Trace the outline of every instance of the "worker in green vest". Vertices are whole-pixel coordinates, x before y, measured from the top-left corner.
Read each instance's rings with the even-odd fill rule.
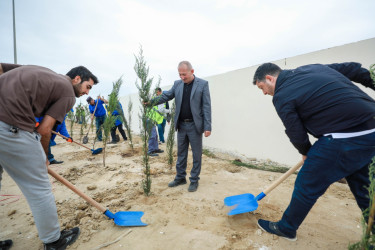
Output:
[[[160,143],[165,143],[164,135],[166,123],[167,121],[169,125],[169,123],[171,118],[170,115],[170,111],[168,102],[166,102],[155,106],[160,114],[163,116],[163,122],[157,125],[158,129],[159,139]],[[162,90],[159,86],[157,89],[156,87],[156,95],[159,96],[162,94]]]
[[[164,118],[157,110],[155,107],[151,107],[153,108],[150,108],[147,114],[146,113],[147,118],[147,131],[150,131],[148,143],[148,155],[151,156],[158,156],[158,152],[159,153],[165,152],[163,150],[159,149],[158,145],[158,135],[156,129],[156,125],[162,123]],[[151,126],[151,128],[148,127],[149,126]]]

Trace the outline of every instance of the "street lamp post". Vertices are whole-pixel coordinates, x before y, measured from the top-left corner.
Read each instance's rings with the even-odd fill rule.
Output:
[[[15,19],[15,0],[12,0],[13,4],[13,32],[14,48],[14,63],[17,64],[17,58],[16,43],[16,34]]]

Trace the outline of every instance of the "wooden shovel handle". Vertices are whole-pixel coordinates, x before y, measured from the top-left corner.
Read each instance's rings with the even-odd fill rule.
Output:
[[[268,194],[270,192],[276,187],[293,173],[297,170],[303,165],[303,161],[301,160],[300,162],[295,165],[295,166],[291,168],[281,176],[270,186],[263,191],[264,194]]]
[[[52,176],[57,180],[63,184],[81,197],[89,203],[104,213],[107,209],[91,198],[78,189],[72,184],[67,180],[48,167],[48,173]]]
[[[68,140],[66,139],[70,139],[62,135],[61,134],[54,131],[50,131],[54,134],[60,136],[65,139]],[[88,147],[84,145],[74,141],[74,139],[72,142],[77,144],[83,147],[85,147],[85,148],[90,150],[90,151],[92,150]]]

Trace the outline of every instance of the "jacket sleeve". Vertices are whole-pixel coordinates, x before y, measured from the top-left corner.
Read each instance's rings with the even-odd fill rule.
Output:
[[[203,120],[203,125],[204,131],[212,131],[211,120],[211,103],[209,87],[208,82],[206,82],[206,83],[203,90],[202,98],[203,98],[202,102]]]
[[[368,87],[374,90],[375,90],[375,87],[369,71],[369,70],[366,69],[362,67],[360,63],[351,62],[347,62],[345,63],[338,63],[326,65],[327,66],[339,72],[351,80],[351,81],[359,83],[366,87]]]
[[[283,102],[274,98],[273,100],[276,110],[286,129],[285,132],[293,145],[298,151],[301,155],[306,155],[309,150],[311,146],[311,142],[309,140],[307,132],[299,116],[295,107],[294,106],[293,101]]]
[[[65,120],[64,118],[64,120],[60,125],[59,124],[60,128],[59,127],[60,131],[57,131],[64,136],[70,138],[68,137],[72,137],[69,135],[69,133],[66,127]]]

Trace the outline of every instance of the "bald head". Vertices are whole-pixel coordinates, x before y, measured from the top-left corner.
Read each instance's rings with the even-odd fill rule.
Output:
[[[178,68],[180,68],[186,66],[187,70],[192,70],[193,68],[190,62],[188,61],[182,61],[178,64]]]
[[[181,61],[178,66],[178,69],[179,75],[181,79],[184,83],[189,84],[194,80],[194,70],[192,67],[191,63],[187,61]]]

